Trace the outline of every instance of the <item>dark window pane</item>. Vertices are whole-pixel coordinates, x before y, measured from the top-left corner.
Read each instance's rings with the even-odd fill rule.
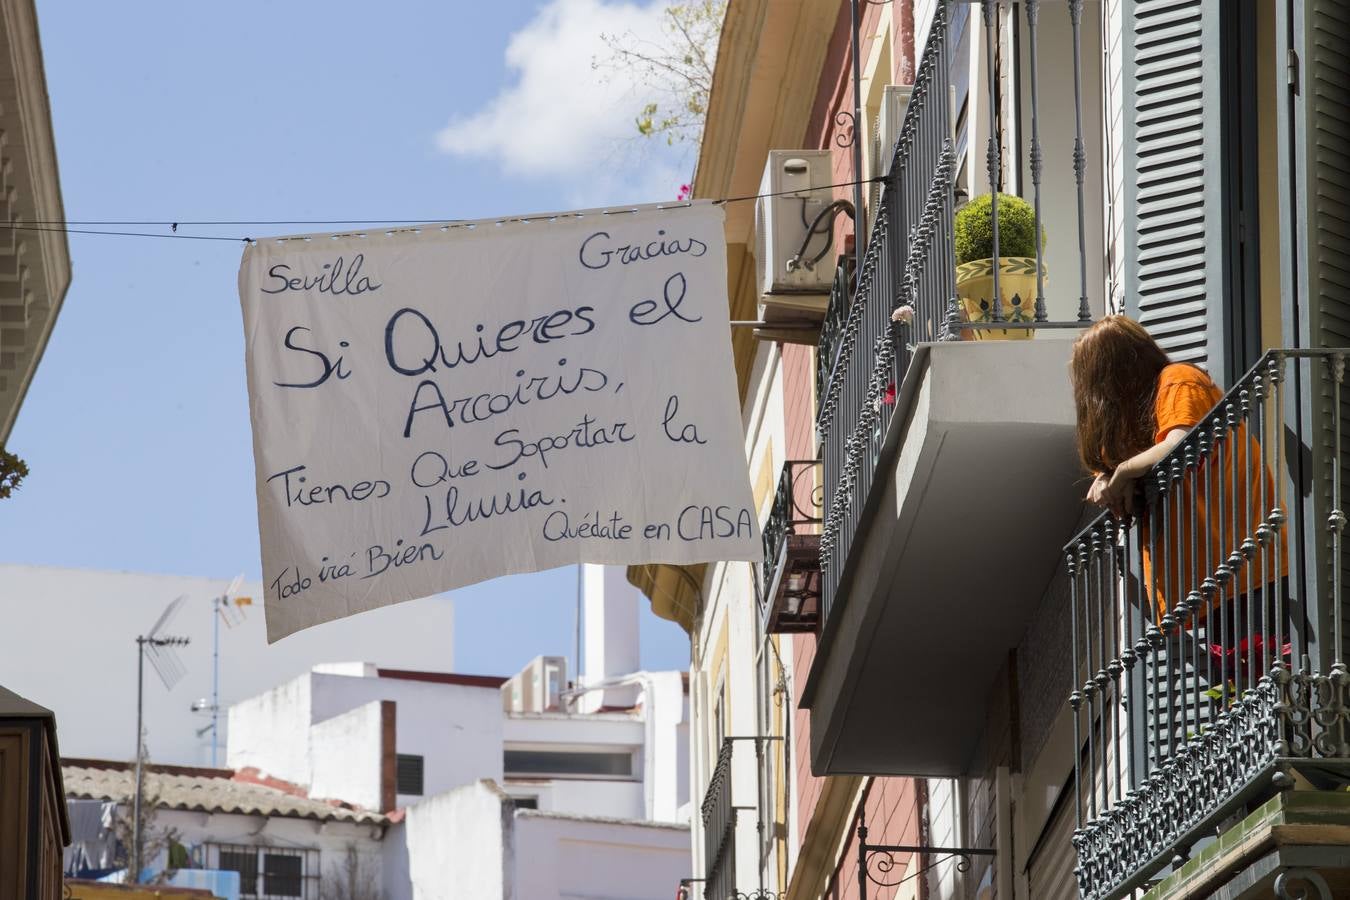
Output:
[[[504,772],[509,775],[566,775],[579,776],[632,777],[632,754],[627,752],[611,753],[556,751],[506,750],[504,756]]]
[[[301,857],[266,853],[264,857],[264,887],[267,897],[302,897],[303,866]]]
[[[396,793],[407,795],[422,795],[424,790],[424,757],[420,755],[411,755],[397,754],[396,759]]]
[[[227,850],[222,848],[219,852],[218,865],[219,869],[227,871],[234,871],[240,873],[240,890],[242,895],[251,896],[257,894],[258,859],[256,850],[250,849]]]
[[[538,796],[532,796],[530,797],[518,797],[513,799],[514,806],[519,809],[538,809]]]

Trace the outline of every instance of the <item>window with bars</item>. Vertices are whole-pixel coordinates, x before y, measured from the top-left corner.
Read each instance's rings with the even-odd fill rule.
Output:
[[[319,900],[319,850],[261,846],[206,844],[205,867],[240,873],[240,897],[252,900],[280,900],[284,898],[299,898],[303,900]]]
[[[400,794],[421,796],[424,792],[424,757],[420,755],[396,754],[396,792]]]

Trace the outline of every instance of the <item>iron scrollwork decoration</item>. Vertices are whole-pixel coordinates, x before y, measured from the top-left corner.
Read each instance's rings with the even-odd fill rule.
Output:
[[[736,892],[729,895],[727,900],[786,900],[788,895],[787,892],[776,892],[765,888],[761,888],[748,892]]]
[[[1275,896],[1281,900],[1332,900],[1333,895],[1327,881],[1319,872],[1304,868],[1290,868],[1279,873],[1275,882]],[[1297,884],[1307,885],[1307,887],[1296,887]]]
[[[834,115],[834,122],[839,128],[848,130],[835,133],[834,140],[838,148],[845,149],[853,146],[857,138],[857,122],[852,112],[841,110]]]
[[[997,853],[994,849],[916,845],[896,845],[868,844],[867,839],[868,831],[864,816],[860,811],[857,832],[858,837],[859,893],[861,900],[866,900],[868,883],[883,887],[896,887],[954,859],[956,872],[965,873],[971,869],[975,857],[993,857]],[[907,864],[902,867],[896,854],[914,855],[923,854],[935,855],[939,857],[911,873]],[[890,880],[891,875],[898,867],[904,875],[895,880]]]
[[[971,855],[965,852],[953,852],[942,856],[913,872],[909,872],[907,864],[900,869],[907,874],[893,881],[884,879],[899,865],[895,856],[896,851],[881,849],[869,850],[866,873],[868,880],[881,887],[894,887],[920,876],[952,859],[956,859],[955,870],[963,874],[969,871],[973,862]]]

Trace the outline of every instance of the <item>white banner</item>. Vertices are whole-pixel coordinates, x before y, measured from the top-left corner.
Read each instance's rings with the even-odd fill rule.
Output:
[[[687,207],[586,214],[350,236],[263,240],[245,250],[240,271],[269,642],[321,622],[501,576],[581,562],[620,564],[762,559],[762,548],[748,480],[729,334],[722,210],[709,203]]]

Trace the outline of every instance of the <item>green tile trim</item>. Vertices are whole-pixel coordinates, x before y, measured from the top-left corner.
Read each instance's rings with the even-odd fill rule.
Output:
[[[1168,900],[1193,886],[1203,872],[1209,871],[1216,862],[1250,837],[1267,829],[1282,825],[1317,824],[1337,824],[1350,826],[1350,793],[1345,791],[1295,790],[1277,794],[1196,854],[1174,873],[1160,882],[1146,894],[1144,900]]]

